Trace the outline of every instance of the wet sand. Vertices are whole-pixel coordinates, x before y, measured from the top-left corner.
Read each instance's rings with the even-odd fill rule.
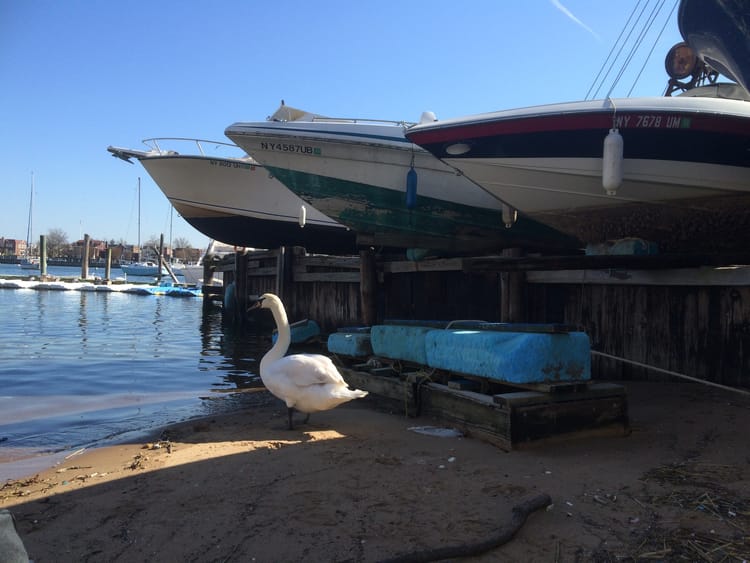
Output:
[[[750,457],[746,431],[750,426],[750,401],[739,395],[696,385],[639,382],[627,384],[632,432],[626,436],[573,437],[506,452],[471,437],[434,437],[409,430],[417,426],[440,426],[440,422],[376,410],[367,398],[312,417],[309,423],[289,432],[282,403],[265,393],[257,393],[255,406],[242,412],[178,424],[145,441],[87,451],[45,471],[1,485],[0,508],[9,508],[17,518],[19,534],[35,563],[58,561],[119,562],[145,561],[379,561],[405,553],[484,540],[510,522],[513,506],[546,492],[552,505],[532,513],[513,539],[470,561],[625,561],[637,559],[701,560],[700,549],[714,560],[750,557]]]

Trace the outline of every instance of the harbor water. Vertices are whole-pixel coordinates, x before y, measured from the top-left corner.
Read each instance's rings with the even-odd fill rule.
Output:
[[[0,482],[31,474],[79,450],[131,439],[169,423],[246,408],[250,392],[263,388],[257,373],[259,358],[270,345],[269,334],[243,333],[223,324],[220,304],[204,304],[203,299],[107,292],[0,289],[0,356]],[[28,274],[15,265],[0,265],[0,276]],[[65,276],[81,274],[77,268],[49,268],[49,275]]]

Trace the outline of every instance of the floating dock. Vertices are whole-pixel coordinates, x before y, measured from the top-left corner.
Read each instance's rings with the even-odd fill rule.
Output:
[[[95,281],[71,279],[67,280],[54,278],[50,279],[34,279],[6,277],[0,279],[0,289],[13,289],[47,291],[77,291],[94,292],[125,293],[147,295],[160,295],[182,297],[201,297],[203,293],[200,287],[175,284],[171,282],[159,284],[105,283]]]

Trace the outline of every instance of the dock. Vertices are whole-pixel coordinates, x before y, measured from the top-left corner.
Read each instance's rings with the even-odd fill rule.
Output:
[[[0,279],[0,289],[10,289],[44,291],[67,291],[121,293],[147,295],[159,295],[181,297],[203,297],[203,292],[201,288],[194,286],[189,286],[170,282],[157,284],[110,282],[102,280],[83,280],[76,278],[58,278],[50,276],[39,277],[17,276],[8,276]]]
[[[497,383],[472,375],[357,352],[350,357],[323,349],[317,350],[335,356],[349,384],[366,390],[395,413],[428,415],[510,450],[552,438],[602,432],[621,437],[628,432],[628,401],[620,381],[637,380],[679,382],[682,378],[750,395],[750,354],[745,343],[750,317],[750,254],[524,256],[516,251],[497,256],[451,257],[412,261],[379,255],[368,249],[355,256],[308,255],[302,248],[288,248],[240,253],[217,265],[234,292],[227,304],[237,312],[236,323],[255,322],[244,314],[243,301],[269,291],[281,296],[291,322],[314,318],[324,334],[370,328],[392,318],[410,321],[509,323],[575,327],[590,338],[590,382]]]

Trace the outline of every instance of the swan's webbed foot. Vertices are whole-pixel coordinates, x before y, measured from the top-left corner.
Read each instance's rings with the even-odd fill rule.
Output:
[[[288,407],[288,428],[289,430],[293,430],[293,415],[294,409],[290,407]]]
[[[289,431],[294,429],[293,422],[293,417],[294,409],[290,407],[288,407],[288,427]],[[307,413],[303,421],[302,420],[302,424],[306,424],[309,422],[310,414],[311,413]]]

